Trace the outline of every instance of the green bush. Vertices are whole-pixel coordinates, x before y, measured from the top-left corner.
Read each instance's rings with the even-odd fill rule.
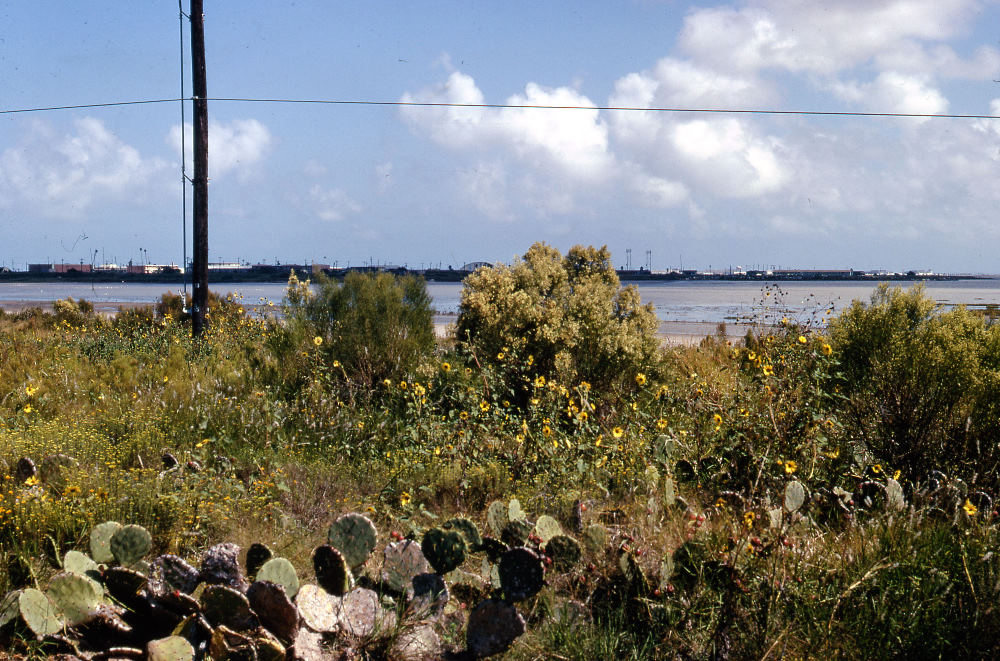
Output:
[[[658,323],[651,305],[642,305],[635,286],[622,287],[612,265],[608,248],[574,246],[564,258],[558,250],[542,243],[536,243],[513,265],[482,268],[466,278],[457,323],[457,337],[481,364],[496,364],[526,389],[534,376],[554,377],[567,384],[589,381],[596,392],[603,392],[614,384],[634,384],[636,375],[654,363],[658,347],[656,334]],[[511,351],[523,362],[512,366]]]
[[[320,273],[317,291],[311,290],[308,281],[302,284],[293,273],[289,280],[285,306],[285,313],[290,332],[302,341],[313,343],[328,365],[336,365],[356,384],[364,388],[370,388],[386,379],[399,379],[411,372],[421,360],[433,351],[435,344],[431,303],[424,280],[410,275],[399,277],[387,273],[363,274],[353,272],[347,274],[342,285]]]
[[[998,330],[986,327],[983,318],[961,307],[942,312],[919,285],[906,291],[883,284],[873,293],[869,304],[857,301],[830,324],[831,341],[840,358],[842,375],[837,384],[844,397],[844,423],[849,436],[862,443],[877,459],[904,471],[908,478],[920,480],[931,470],[955,471],[967,477],[991,471],[997,463],[996,423],[983,415],[997,408],[985,395],[998,392]]]

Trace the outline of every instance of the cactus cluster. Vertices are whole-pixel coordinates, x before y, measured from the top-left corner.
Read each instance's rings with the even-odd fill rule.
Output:
[[[169,660],[204,658],[306,658],[337,645],[345,650],[379,641],[391,646],[394,658],[438,658],[445,653],[434,627],[438,619],[455,610],[452,600],[470,603],[463,655],[476,659],[505,651],[525,631],[526,623],[515,604],[533,597],[546,585],[546,569],[570,570],[581,558],[581,545],[548,515],[531,522],[517,502],[491,504],[487,517],[494,534],[522,541],[516,546],[482,534],[472,520],[459,517],[423,532],[419,541],[398,536],[382,550],[380,567],[368,568],[379,537],[372,521],[359,514],[344,514],[331,525],[325,541],[312,554],[315,582],[302,581],[293,564],[261,544],[252,544],[243,555],[235,544],[223,543],[209,548],[195,564],[168,553],[149,559],[154,542],[142,526],[105,522],[91,530],[89,554],[70,549],[61,560],[63,571],[52,577],[44,591],[31,587],[8,593],[0,603],[0,628],[54,643],[76,656],[98,655]],[[607,530],[592,526],[585,537],[592,548],[607,542]],[[475,554],[482,561],[483,578],[461,568]]]

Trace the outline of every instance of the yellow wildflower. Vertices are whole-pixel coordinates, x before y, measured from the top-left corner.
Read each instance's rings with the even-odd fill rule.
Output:
[[[441,371],[446,373],[450,371],[451,369],[451,365],[447,362],[443,362],[440,367]]]
[[[617,426],[613,428],[612,432],[612,436],[617,439],[618,439],[622,437],[624,433],[624,430],[619,426]]]
[[[485,401],[481,401],[480,405],[479,406],[481,411],[484,412],[488,411],[490,409],[490,405],[489,403]]]
[[[313,340],[313,344],[318,347],[322,345],[323,343],[323,338],[320,336],[315,336]]]
[[[404,506],[408,505],[411,501],[411,496],[407,492],[403,492],[400,496],[400,506]]]
[[[784,467],[785,473],[790,475],[795,473],[797,469],[797,463],[793,460],[788,460],[784,462]]]
[[[978,512],[978,508],[967,499],[962,507],[966,514],[970,516],[974,516]]]
[[[801,344],[806,344],[807,342],[807,340],[805,336],[801,335],[799,336],[798,337],[798,342]]]
[[[658,430],[662,431],[666,429],[668,425],[667,419],[659,418],[656,423]]]
[[[534,381],[534,385],[536,388],[540,388],[545,386],[546,381],[544,376],[543,375],[539,375]]]
[[[823,355],[827,356],[831,355],[832,351],[832,346],[827,343],[825,343],[821,345],[821,351]]]
[[[646,384],[647,379],[646,375],[642,373],[638,373],[635,377],[635,380],[638,386],[643,386]]]

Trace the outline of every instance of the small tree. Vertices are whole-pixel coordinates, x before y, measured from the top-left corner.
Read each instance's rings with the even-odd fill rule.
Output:
[[[502,371],[505,366],[496,358],[514,349],[520,356],[520,365],[506,368],[512,377],[554,376],[566,383],[589,382],[598,392],[616,383],[634,383],[635,376],[655,359],[658,347],[656,333],[658,322],[651,305],[642,305],[635,286],[622,287],[612,265],[608,248],[574,246],[564,258],[558,250],[543,243],[536,243],[511,266],[484,267],[467,277],[462,293],[457,329],[458,339],[482,361],[492,363]]]
[[[330,363],[338,360],[347,375],[359,385],[369,387],[384,380],[403,377],[417,365],[421,358],[432,352],[435,344],[431,304],[424,280],[411,275],[397,277],[387,273],[365,274],[353,272],[347,274],[342,285],[320,273],[317,291],[311,290],[308,282],[302,284],[293,273],[289,280],[286,301],[286,317],[290,325],[299,329],[310,341],[318,337],[321,351]]]
[[[996,370],[997,329],[987,329],[982,317],[960,307],[942,313],[919,285],[907,291],[882,284],[872,295],[870,303],[855,302],[830,324],[831,341],[840,358],[842,377],[838,384],[845,397],[847,435],[861,441],[878,459],[904,471],[910,479],[923,479],[929,470],[958,471],[966,476],[995,470],[997,450],[996,425],[984,420],[983,411],[994,412],[997,406],[984,395],[996,391]]]

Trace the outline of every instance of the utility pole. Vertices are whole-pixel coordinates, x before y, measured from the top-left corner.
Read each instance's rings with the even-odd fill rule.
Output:
[[[194,174],[193,181],[193,220],[192,331],[194,337],[199,337],[205,329],[205,314],[207,307],[208,279],[208,125],[207,86],[204,29],[203,0],[191,0],[190,8],[192,63],[193,100]]]

